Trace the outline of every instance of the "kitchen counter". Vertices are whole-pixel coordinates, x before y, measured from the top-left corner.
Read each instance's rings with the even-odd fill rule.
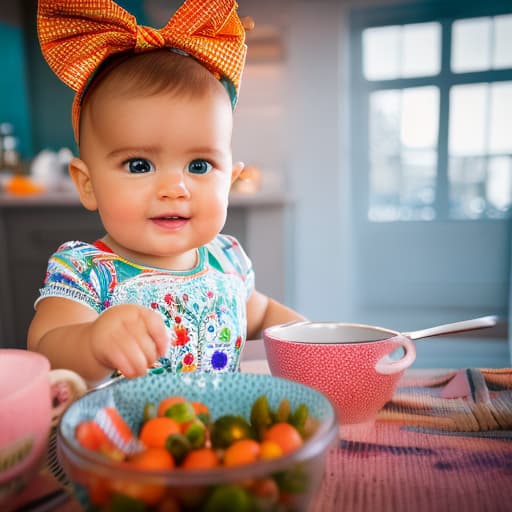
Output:
[[[78,194],[73,190],[65,190],[61,191],[54,191],[31,195],[23,196],[16,196],[5,193],[0,193],[0,207],[46,206],[44,205],[58,206],[80,205]],[[230,194],[229,207],[254,206],[262,206],[283,205],[289,203],[290,199],[284,195],[282,191],[278,190],[264,190],[251,194],[233,192]]]
[[[78,194],[73,191],[59,191],[57,192],[47,192],[23,196],[18,196],[5,193],[6,192],[0,193],[0,207],[16,207],[53,205],[80,205]]]

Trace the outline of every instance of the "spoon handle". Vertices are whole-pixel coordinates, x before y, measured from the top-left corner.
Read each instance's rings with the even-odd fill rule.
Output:
[[[406,336],[414,340],[435,336],[455,333],[491,327],[496,325],[498,317],[494,315],[487,316],[464,321],[447,324],[414,331],[408,333],[404,333]]]

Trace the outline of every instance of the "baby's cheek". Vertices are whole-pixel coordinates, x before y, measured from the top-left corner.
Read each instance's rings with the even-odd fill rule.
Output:
[[[142,213],[136,202],[134,200],[133,196],[127,195],[123,196],[120,192],[113,192],[108,196],[103,198],[99,207],[99,212],[104,224],[116,224],[120,227],[124,227],[127,229],[131,226],[128,224],[136,221],[136,219],[141,217]]]

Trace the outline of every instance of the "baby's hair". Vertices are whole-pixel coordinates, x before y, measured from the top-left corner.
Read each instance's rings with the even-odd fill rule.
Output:
[[[229,97],[222,84],[201,64],[191,57],[177,53],[168,49],[161,49],[128,56],[116,56],[115,60],[107,63],[92,80],[92,85],[84,96],[83,107],[87,109],[87,104],[97,91],[117,96],[136,97],[146,97],[164,93],[168,93],[187,98],[202,96],[215,91],[225,94],[229,103]]]

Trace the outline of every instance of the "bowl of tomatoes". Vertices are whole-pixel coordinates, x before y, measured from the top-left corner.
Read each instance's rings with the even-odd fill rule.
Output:
[[[132,379],[122,379],[113,385],[90,392],[71,405],[61,418],[57,433],[57,452],[59,461],[73,485],[75,494],[86,511],[178,512],[182,511],[227,512],[306,511],[314,498],[323,477],[326,456],[338,437],[338,417],[329,399],[313,388],[288,380],[268,375],[238,373],[218,374],[165,372]]]

